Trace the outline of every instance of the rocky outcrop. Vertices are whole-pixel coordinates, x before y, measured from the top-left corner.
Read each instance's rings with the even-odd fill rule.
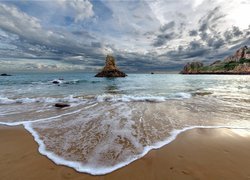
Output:
[[[203,63],[199,62],[190,62],[192,63],[188,63],[186,64],[181,72],[183,74],[194,74],[199,73],[200,69],[203,67]]]
[[[60,84],[62,82],[58,80],[53,80],[52,83],[55,84]]]
[[[239,65],[235,67],[233,71],[236,72],[248,73],[246,72],[250,73],[250,63],[242,63],[244,64],[239,64]]]
[[[2,74],[0,74],[0,76],[12,76],[12,75],[4,73]]]
[[[246,45],[235,52],[233,55],[228,57],[222,61],[216,61],[211,64],[207,66],[203,66],[203,64],[198,62],[187,63],[184,67],[182,71],[179,73],[184,74],[250,74],[250,50]]]
[[[245,46],[239,49],[231,56],[228,57],[223,61],[228,62],[237,62],[241,59],[248,59],[250,58],[249,54],[250,56],[249,52],[250,54],[250,48],[249,50],[247,46]]]
[[[95,77],[125,77],[127,76],[124,72],[120,71],[116,65],[115,58],[113,56],[109,55],[107,55],[106,60],[105,66],[104,67],[102,71],[95,75]]]

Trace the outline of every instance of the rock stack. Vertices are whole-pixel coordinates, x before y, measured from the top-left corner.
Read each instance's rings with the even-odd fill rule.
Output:
[[[105,66],[102,71],[95,75],[95,77],[126,77],[127,75],[123,72],[120,71],[116,65],[115,60],[115,58],[113,56],[109,55],[107,55],[106,60]]]

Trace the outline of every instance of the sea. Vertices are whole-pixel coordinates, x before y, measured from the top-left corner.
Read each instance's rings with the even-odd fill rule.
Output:
[[[71,167],[78,171],[95,175],[106,174],[129,164],[147,154],[150,150],[159,148],[173,141],[179,133],[189,129],[198,128],[221,128],[250,129],[250,75],[191,75],[169,74],[129,74],[124,78],[96,78],[93,73],[66,72],[68,73],[19,73],[12,76],[0,76],[0,125],[11,126],[22,126],[32,135],[39,146],[39,152],[51,159],[54,163]],[[55,107],[55,103],[65,103],[71,106],[60,108]],[[58,84],[52,82],[57,80]]]

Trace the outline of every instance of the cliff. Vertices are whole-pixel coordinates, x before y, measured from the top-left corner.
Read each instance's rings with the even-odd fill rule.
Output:
[[[207,66],[205,66],[200,62],[194,62],[188,63],[184,66],[183,70],[179,73],[184,74],[250,74],[250,49],[246,45],[238,50],[232,55],[226,58],[222,61],[216,61],[211,64]]]
[[[114,56],[108,55],[107,54],[106,61],[105,65],[101,72],[98,73],[94,76],[97,77],[126,77],[127,75],[123,72],[120,71],[116,65]]]

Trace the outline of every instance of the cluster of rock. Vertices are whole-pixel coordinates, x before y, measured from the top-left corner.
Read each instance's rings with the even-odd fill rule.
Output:
[[[105,66],[102,70],[102,71],[96,74],[95,77],[125,77],[127,76],[124,72],[120,71],[116,65],[115,60],[115,58],[113,56],[109,55],[107,55],[106,60]]]
[[[182,71],[179,73],[184,74],[250,74],[250,49],[246,45],[238,50],[231,56],[227,57],[225,60],[221,61],[216,61],[211,64],[207,66],[204,66],[203,63],[199,62],[195,62],[187,63],[184,67]]]

